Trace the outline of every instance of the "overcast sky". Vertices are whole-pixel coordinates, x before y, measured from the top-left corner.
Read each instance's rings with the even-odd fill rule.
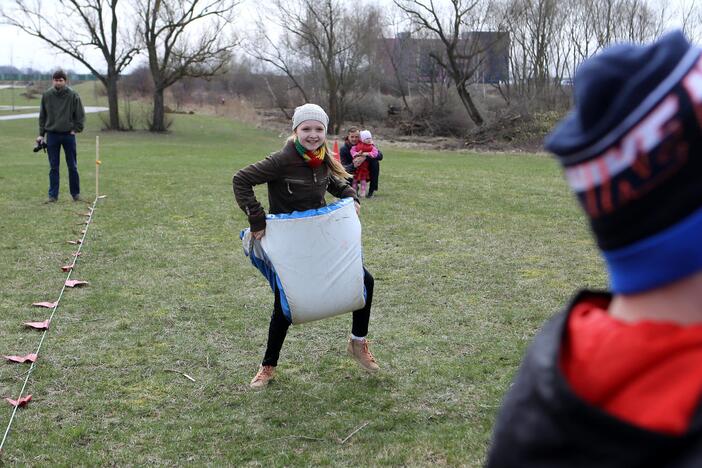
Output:
[[[16,28],[0,24],[0,65],[13,65],[19,69],[32,68],[47,72],[60,67],[79,73],[90,73],[80,62],[65,55],[57,53],[42,41],[32,37]],[[247,24],[246,18],[253,18],[260,4],[253,0],[246,0],[239,8],[237,17],[245,19],[239,24]],[[689,4],[696,0],[665,0],[671,6],[676,6],[682,4]],[[131,65],[132,68],[144,60],[144,56],[138,56]],[[14,0],[0,0],[0,7],[10,5]],[[96,53],[94,62],[99,64],[103,63],[100,53]],[[391,4],[390,0],[375,0],[381,3]],[[342,0],[350,3],[357,4],[359,0]],[[663,0],[649,0],[650,2],[663,1]]]
[[[47,72],[58,68],[62,68],[79,73],[91,73],[83,64],[67,55],[58,53],[44,42],[25,33],[18,28],[0,24],[0,65],[12,65],[20,69],[31,68]],[[241,4],[237,9],[237,24],[255,16],[257,9],[256,0],[243,0]],[[97,64],[98,70],[103,71],[104,67],[104,60],[99,52],[95,51],[87,57],[94,57],[93,63]],[[49,22],[51,8],[58,3],[54,0],[42,0],[43,10],[48,12],[44,14]],[[127,71],[145,61],[145,55],[141,54],[134,59]],[[0,0],[0,8],[14,5],[14,0]]]

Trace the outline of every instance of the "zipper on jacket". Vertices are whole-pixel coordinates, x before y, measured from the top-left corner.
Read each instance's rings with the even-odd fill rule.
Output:
[[[292,189],[291,184],[294,186],[295,184],[304,186],[306,184],[305,180],[299,179],[285,178],[284,181],[286,183],[286,187],[289,194],[293,194],[294,193]]]
[[[289,178],[285,178],[284,181],[289,184],[291,183],[293,184],[297,184],[304,185],[308,182],[303,179],[297,179]]]

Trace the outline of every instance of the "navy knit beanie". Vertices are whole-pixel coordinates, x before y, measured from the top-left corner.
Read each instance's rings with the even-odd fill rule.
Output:
[[[583,62],[575,76],[575,108],[547,138],[545,147],[556,155],[564,167],[566,177],[587,215],[608,267],[612,291],[616,293],[630,294],[653,289],[702,270],[702,62],[699,49],[691,46],[680,31],[665,35],[652,45],[616,45]]]

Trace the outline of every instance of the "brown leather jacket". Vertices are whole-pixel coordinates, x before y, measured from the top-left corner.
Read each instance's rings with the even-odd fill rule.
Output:
[[[253,186],[267,182],[268,191],[269,209],[270,214],[287,213],[319,208],[326,205],[325,196],[326,191],[338,198],[352,197],[358,202],[357,194],[347,183],[332,176],[329,168],[325,163],[313,170],[297,152],[292,141],[288,141],[280,151],[269,156],[265,159],[239,170],[233,177],[233,188],[237,204],[247,214],[252,232],[264,229],[266,225],[265,212],[262,206],[255,197]]]

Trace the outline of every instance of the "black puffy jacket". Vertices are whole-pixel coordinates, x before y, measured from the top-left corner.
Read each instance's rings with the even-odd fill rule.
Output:
[[[488,468],[518,467],[522,468],[577,467],[617,468],[652,467],[689,468],[702,467],[702,409],[699,405],[686,433],[681,436],[672,436],[636,427],[612,416],[582,400],[572,391],[559,367],[559,356],[566,323],[574,305],[590,297],[609,297],[608,293],[580,291],[566,309],[551,319],[538,334],[529,348],[515,379],[504,400],[496,422],[487,463]]]

